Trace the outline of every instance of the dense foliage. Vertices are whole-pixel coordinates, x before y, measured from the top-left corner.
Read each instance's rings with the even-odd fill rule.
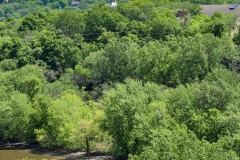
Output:
[[[0,10],[1,22],[0,27],[0,141],[11,140],[17,141],[36,142],[46,147],[60,147],[85,150],[89,155],[91,151],[110,152],[117,159],[207,159],[239,159],[240,155],[240,118],[239,43],[240,34],[235,23],[237,15],[218,12],[211,16],[201,14],[199,6],[189,2],[151,1],[141,1],[137,0],[126,3],[119,3],[117,7],[111,9],[107,4],[95,5],[86,10],[69,7],[70,1],[14,1],[0,5],[6,9]],[[177,11],[182,9],[184,5],[189,14],[182,18],[176,18]],[[26,9],[31,10],[35,4],[44,6],[19,15]],[[92,5],[98,2],[92,1],[85,1]]]

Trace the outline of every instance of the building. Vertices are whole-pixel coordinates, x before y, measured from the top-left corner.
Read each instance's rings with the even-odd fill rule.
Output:
[[[176,14],[176,17],[179,19],[183,19],[187,14],[188,16],[188,12],[186,11],[184,10],[186,9],[181,9],[183,10],[179,10]]]
[[[72,2],[71,2],[70,6],[78,6],[79,4],[79,2],[78,1],[74,1]]]
[[[111,7],[116,7],[117,5],[117,1],[115,0],[110,0],[109,5]]]
[[[236,4],[225,4],[223,5],[201,5],[202,8],[201,13],[206,14],[210,16],[211,16],[217,11],[224,13],[239,13],[240,15],[240,5]]]

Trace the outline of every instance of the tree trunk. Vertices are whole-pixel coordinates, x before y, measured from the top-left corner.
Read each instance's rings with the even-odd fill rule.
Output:
[[[86,154],[88,158],[90,156],[90,152],[89,141],[88,137],[84,138],[86,139]]]

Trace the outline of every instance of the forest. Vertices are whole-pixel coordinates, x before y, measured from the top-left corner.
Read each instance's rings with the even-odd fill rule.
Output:
[[[106,1],[85,0],[80,2],[85,4],[72,8],[68,0],[48,0],[25,1],[13,0],[8,3],[1,1],[0,10],[0,127],[0,141],[7,141],[37,143],[44,147],[62,147],[68,149],[77,149],[83,151],[89,156],[92,152],[111,153],[115,159],[123,160],[162,159],[195,159],[199,160],[204,159],[214,160],[219,159],[240,159],[240,31],[237,26],[238,14],[216,12],[211,16],[202,14],[200,4],[232,3],[232,1],[211,1],[143,0],[119,1],[117,7],[109,7]],[[183,18],[177,18],[176,13],[184,8],[187,13]]]

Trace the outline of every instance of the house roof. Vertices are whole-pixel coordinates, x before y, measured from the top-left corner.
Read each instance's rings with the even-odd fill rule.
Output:
[[[73,3],[72,1],[70,5],[72,6],[79,5],[79,2],[77,1],[73,1]]]
[[[206,14],[212,16],[214,13],[215,12],[217,11],[225,13],[231,12],[232,13],[240,13],[240,5],[239,5],[234,9],[230,9],[230,7],[234,5],[231,4],[228,4],[224,5],[201,5],[202,8],[201,13]]]

